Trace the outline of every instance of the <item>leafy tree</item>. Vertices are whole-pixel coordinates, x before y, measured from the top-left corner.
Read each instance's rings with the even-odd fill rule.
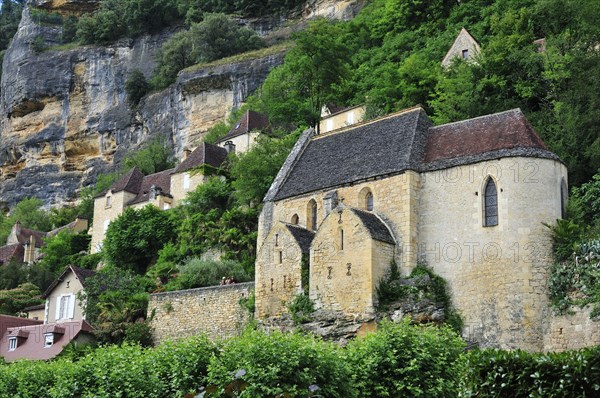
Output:
[[[348,74],[348,63],[349,59],[346,47],[337,38],[343,35],[342,25],[323,19],[317,19],[309,24],[306,30],[296,34],[294,38],[295,45],[286,57],[283,65],[275,69],[266,80],[260,95],[265,109],[271,121],[277,123],[285,123],[290,121],[298,125],[318,126],[322,106],[331,98],[334,91],[334,86],[340,83]]]
[[[57,276],[69,265],[76,265],[81,266],[80,261],[82,257],[87,255],[91,238],[86,231],[79,233],[75,233],[69,230],[63,230],[56,235],[45,239],[45,244],[40,250],[43,256],[39,262],[40,266],[45,268],[50,271],[53,275]]]
[[[235,190],[234,196],[239,204],[255,206],[261,202],[298,138],[298,134],[291,134],[282,138],[260,137],[257,143],[247,152],[234,158],[231,166],[230,173],[233,180],[232,185]]]
[[[0,241],[5,242],[11,231],[13,225],[18,221],[20,222],[22,227],[42,231],[48,231],[53,227],[47,212],[42,208],[43,202],[39,199],[31,197],[33,198],[25,198],[19,202],[8,216],[0,216]]]
[[[28,281],[28,266],[17,262],[13,260],[7,263],[0,266],[0,289],[3,290],[13,289],[24,283]]]
[[[152,174],[172,168],[175,164],[173,159],[172,146],[164,136],[158,136],[150,141],[149,143],[139,150],[126,157],[123,162],[124,167],[122,171],[123,172],[132,168],[137,167],[143,174],[147,175]]]
[[[160,89],[172,84],[176,79],[178,72],[187,67],[202,62],[207,62],[263,47],[264,43],[253,30],[241,26],[223,14],[206,14],[202,22],[192,24],[190,30],[177,33],[162,46],[157,56],[157,65],[152,82],[154,87]]]
[[[17,31],[20,20],[23,7],[25,0],[2,0],[0,11],[0,51],[5,50],[8,46],[12,38]]]
[[[127,94],[129,105],[132,107],[136,107],[141,99],[143,97],[149,92],[150,86],[146,78],[142,72],[138,69],[134,69],[125,83],[125,89]]]
[[[24,283],[16,288],[8,290],[0,290],[0,313],[8,315],[16,315],[25,308],[31,306],[40,304],[44,301],[40,297],[41,293],[38,287],[30,283]]]
[[[108,264],[124,269],[133,271],[139,274],[144,274],[149,267],[156,261],[160,249],[175,238],[175,226],[168,213],[150,205],[140,209],[127,208],[121,215],[111,222],[107,230],[102,250]]]

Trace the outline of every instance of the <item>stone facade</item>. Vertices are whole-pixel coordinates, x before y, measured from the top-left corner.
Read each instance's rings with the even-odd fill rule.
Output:
[[[590,306],[574,310],[572,314],[550,316],[546,325],[544,337],[544,351],[555,351],[574,350],[596,345],[600,345],[600,330],[598,318],[592,319],[590,317],[591,309]]]
[[[258,248],[272,252],[275,237],[281,223],[297,223],[299,227],[317,232],[310,244],[309,294],[318,309],[356,318],[371,318],[377,306],[376,289],[394,259],[403,274],[408,274],[420,261],[447,280],[454,304],[464,320],[463,336],[481,346],[539,351],[559,345],[547,335],[548,330],[561,330],[566,336],[577,332],[577,327],[570,328],[550,316],[548,311],[547,280],[552,260],[552,243],[549,229],[542,224],[553,224],[564,213],[567,176],[566,166],[547,149],[518,109],[432,128],[423,110],[414,108],[376,120],[318,135],[309,130],[302,136],[280,172],[266,197],[259,224]],[[281,315],[287,296],[264,294],[270,278],[280,279],[277,257],[270,264],[267,257],[259,257],[257,264],[257,314],[259,318]],[[585,324],[577,318],[573,325]]]
[[[254,283],[241,283],[229,285],[218,286],[171,292],[151,294],[147,312],[154,315],[150,323],[155,343],[202,334],[206,334],[211,339],[223,339],[237,335],[244,329],[251,317],[250,313],[240,305],[240,299],[248,298],[254,287]]]
[[[480,51],[480,46],[478,43],[464,27],[459,34],[444,58],[442,62],[442,67],[449,67],[455,58],[459,58],[471,63]]]
[[[322,112],[322,118],[319,124],[319,131],[323,133],[327,132],[351,125],[362,122],[366,111],[366,106],[361,105],[345,109],[334,113]]]

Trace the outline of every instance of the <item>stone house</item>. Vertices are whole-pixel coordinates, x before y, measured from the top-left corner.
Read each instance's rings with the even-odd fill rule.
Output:
[[[319,132],[322,133],[327,132],[358,123],[362,121],[366,112],[366,108],[364,105],[360,105],[351,107],[338,107],[331,105],[325,105],[321,111],[321,119],[319,123]]]
[[[243,153],[247,152],[258,139],[261,134],[269,132],[270,128],[268,117],[265,115],[254,111],[248,110],[244,114],[231,130],[225,136],[218,140],[215,144],[226,149],[228,152]]]
[[[542,350],[548,304],[546,282],[552,260],[550,231],[542,223],[553,224],[564,213],[567,191],[567,169],[560,159],[547,148],[519,109],[434,127],[420,106],[379,118],[318,135],[311,129],[304,132],[284,164],[266,196],[259,223],[256,269],[256,314],[258,318],[278,317],[287,311],[286,306],[295,295],[306,289],[317,308],[355,319],[371,319],[378,306],[376,288],[394,261],[406,275],[419,263],[424,263],[446,279],[455,305],[465,323],[464,336],[485,346]]]
[[[127,207],[142,208],[150,204],[154,205],[160,209],[165,210],[175,206],[186,197],[187,193],[192,191],[207,180],[209,176],[202,171],[192,172],[192,170],[202,166],[215,169],[219,168],[227,156],[227,151],[221,147],[203,142],[199,147],[185,156],[181,163],[174,168],[146,176],[139,169],[134,168],[118,180],[105,192],[97,196],[94,201],[94,222],[92,228],[91,253],[99,252],[109,223],[123,213]]]
[[[79,217],[71,223],[48,232],[43,232],[25,228],[22,227],[19,221],[14,224],[9,235],[5,246],[0,247],[0,265],[5,264],[12,260],[20,263],[31,264],[40,259],[41,254],[40,250],[45,244],[44,239],[55,235],[64,230],[70,230],[76,233],[88,230],[88,220]]]
[[[459,34],[456,38],[448,52],[446,54],[441,64],[445,68],[449,67],[455,58],[459,58],[467,61],[472,62],[481,49],[479,44],[465,28],[462,28]]]
[[[28,319],[31,324],[22,324],[5,328],[0,346],[0,355],[8,362],[20,359],[51,359],[58,355],[68,343],[85,344],[93,341],[93,328],[85,320],[82,303],[77,299],[77,294],[85,288],[86,279],[94,275],[94,271],[86,270],[70,265],[52,284],[43,295],[46,300],[44,307],[44,322]]]

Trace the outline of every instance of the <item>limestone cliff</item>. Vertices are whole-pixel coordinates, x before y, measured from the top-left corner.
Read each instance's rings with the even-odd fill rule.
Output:
[[[154,136],[166,135],[180,155],[184,147],[196,145],[205,132],[218,121],[222,120],[265,80],[269,70],[283,61],[283,53],[234,64],[227,64],[190,72],[182,72],[174,86],[145,97],[135,111],[128,106],[124,85],[131,71],[137,67],[149,78],[155,65],[154,58],[161,45],[177,28],[169,29],[157,35],[121,40],[109,46],[86,46],[65,50],[52,49],[60,43],[61,28],[36,24],[32,19],[30,8],[25,8],[17,34],[5,54],[0,89],[0,207],[10,207],[26,196],[36,196],[50,206],[76,200],[78,191],[93,182],[98,174],[114,170],[123,156]],[[69,14],[86,12],[98,6],[99,0],[29,0],[29,6]],[[346,2],[321,0],[309,2],[304,15],[327,15],[344,19],[353,12],[356,1]],[[37,53],[32,49],[41,41],[47,50]],[[268,23],[263,35],[282,21]],[[343,3],[345,12],[335,7],[336,3]]]

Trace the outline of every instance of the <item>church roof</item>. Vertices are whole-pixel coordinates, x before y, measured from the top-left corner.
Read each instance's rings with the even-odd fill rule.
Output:
[[[330,187],[338,186],[373,177],[384,175],[411,168],[421,158],[419,148],[423,148],[422,144],[416,141],[423,140],[431,123],[422,108],[413,108],[379,119],[338,130],[334,133],[315,136],[310,140],[275,196],[277,200]]]
[[[504,157],[519,156],[560,159],[548,150],[520,110],[516,109],[459,122],[433,127],[428,117],[419,106],[378,119],[341,129],[329,134],[315,135],[313,130],[307,130],[302,136],[282,168],[265,199],[275,201],[312,192],[346,185],[373,178],[402,173],[407,170],[422,171],[436,170]]]
[[[396,244],[392,236],[390,230],[386,226],[382,220],[373,213],[362,210],[355,208],[349,208],[355,215],[357,215],[369,232],[372,238],[375,240],[392,244]]]
[[[315,236],[315,232],[296,225],[286,224],[287,228],[297,242],[301,248],[303,254],[309,253],[311,243]]]

